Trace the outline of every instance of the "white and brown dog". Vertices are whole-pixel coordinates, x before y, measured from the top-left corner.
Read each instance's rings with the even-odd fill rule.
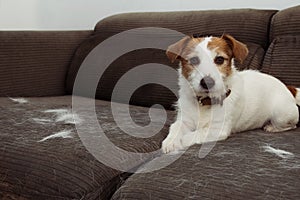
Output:
[[[231,133],[239,132],[258,128],[262,128],[266,131],[271,132],[279,132],[294,129],[299,119],[297,104],[300,105],[300,89],[293,87],[287,87],[279,80],[269,75],[253,70],[237,71],[234,65],[234,59],[242,63],[247,56],[248,52],[246,45],[238,41],[228,34],[221,37],[186,37],[169,47],[166,53],[171,62],[178,60],[180,61],[179,75],[179,98],[177,104],[177,117],[175,122],[171,126],[167,137],[162,144],[162,149],[164,153],[180,150],[184,149],[194,144],[199,144],[226,139]]]

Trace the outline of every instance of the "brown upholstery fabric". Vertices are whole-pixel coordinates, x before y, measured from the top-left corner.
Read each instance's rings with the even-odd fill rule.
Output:
[[[262,68],[262,64],[264,57],[265,52],[263,48],[260,46],[256,44],[250,43],[246,43],[249,51],[248,55],[244,62],[242,63],[235,62],[237,69],[242,70],[248,69],[259,70]]]
[[[199,33],[205,35],[221,35],[225,33],[231,34],[243,42],[250,42],[258,44],[265,48],[268,46],[268,33],[269,23],[272,16],[277,11],[271,10],[238,9],[232,9],[234,10],[202,11],[165,12],[139,13],[130,13],[115,15],[107,18],[101,21],[96,25],[95,30],[96,34],[101,33],[103,39],[107,38],[114,34],[130,29],[144,27],[159,27],[166,28],[178,31],[188,35]]]
[[[234,135],[226,141],[218,142],[211,152],[203,160],[198,157],[199,145],[193,146],[179,159],[168,167],[146,174],[131,174],[110,168],[97,160],[84,146],[74,125],[55,122],[55,114],[42,112],[48,109],[71,108],[71,96],[49,97],[51,95],[65,95],[65,89],[71,94],[78,69],[85,58],[94,47],[113,35],[129,29],[144,27],[159,27],[177,30],[185,34],[220,35],[224,33],[230,34],[248,45],[250,51],[248,57],[243,64],[237,64],[238,69],[261,69],[262,59],[267,50],[263,70],[278,77],[286,83],[299,86],[300,65],[298,61],[300,49],[299,37],[299,6],[281,11],[244,9],[220,11],[199,11],[156,13],[135,13],[115,15],[98,22],[93,35],[91,31],[54,31],[38,32],[32,31],[20,32],[0,31],[0,130],[0,199],[111,199],[185,199],[300,199],[299,185],[300,163],[300,139],[299,128],[291,131],[277,134],[270,134],[257,130]],[[162,141],[167,134],[169,125],[173,122],[175,112],[167,111],[168,119],[159,133],[146,139],[134,137],[124,133],[116,123],[111,112],[111,102],[96,99],[95,106],[98,120],[107,137],[117,146],[130,152],[149,152],[159,149]],[[160,63],[177,69],[177,63],[170,65],[163,50],[147,48],[131,51],[117,58],[104,73],[96,92],[96,98],[109,100],[116,83],[128,71],[140,65],[150,63]],[[176,96],[163,86],[155,84],[148,84],[137,89],[131,97],[130,103],[135,105],[150,106],[154,104],[160,104],[167,108],[171,108]],[[145,107],[130,106],[130,113],[135,123],[145,126],[149,123],[149,109]],[[293,156],[281,158],[264,150],[268,146],[292,152]],[[72,130],[71,138],[58,138],[40,141],[44,137],[63,130]],[[29,102],[24,104],[15,103],[6,96],[49,96],[45,98],[29,98]],[[159,36],[165,47],[181,38],[157,32],[155,37]],[[176,89],[177,83],[176,76],[162,77]],[[145,164],[145,160],[139,159],[132,165],[134,170]],[[148,75],[160,74],[161,70],[151,71],[137,77],[141,79]],[[121,85],[125,94],[128,88],[135,80],[129,80],[127,84]],[[154,37],[154,35],[137,33],[136,37],[145,38]],[[51,122],[38,123],[33,118],[47,119]],[[149,156],[150,163],[146,162],[146,166],[158,159]],[[274,14],[271,31],[269,31],[270,20]],[[115,158],[110,152],[98,151]],[[90,116],[79,115],[85,120]],[[123,157],[122,162],[129,161]],[[128,116],[122,120],[127,122]],[[98,130],[92,130],[94,135]],[[122,98],[117,100],[124,103]],[[154,134],[150,129],[149,134]]]
[[[243,9],[242,10],[208,11],[175,12],[159,13],[139,13],[123,14],[110,17],[103,20],[98,23],[95,29],[95,35],[87,40],[78,48],[68,73],[66,91],[71,95],[74,83],[78,70],[90,51],[107,38],[123,31],[135,28],[148,27],[161,27],[176,30],[186,34],[201,33],[204,35],[220,35],[223,33],[230,33],[235,37],[248,45],[250,51],[247,60],[242,64],[237,64],[238,69],[260,69],[265,51],[263,49],[267,47],[268,25],[271,17],[276,11],[268,11]],[[158,63],[171,66],[173,68],[177,68],[177,63],[171,65],[163,50],[153,49],[145,48],[147,49],[140,49],[129,52],[121,56],[113,62],[105,72],[101,78],[95,96],[100,99],[111,100],[111,94],[118,80],[131,69],[143,64],[150,63]],[[169,110],[176,100],[176,95],[163,86],[156,84],[148,84],[138,89],[131,98],[130,103],[134,105],[149,106],[156,104],[162,105]],[[171,44],[182,38],[174,35],[166,35],[166,32],[149,34],[150,33],[136,33],[136,38],[143,38],[160,37],[163,44],[165,44],[165,49]],[[177,88],[177,76],[173,74],[165,77],[165,81],[170,82],[173,88]],[[126,91],[130,84],[129,82],[123,85],[124,92]],[[93,76],[94,71],[91,71],[87,78]],[[125,102],[125,99],[118,99],[119,102]],[[159,71],[150,72],[154,74],[160,73]],[[99,68],[106,67],[100,65]]]
[[[266,54],[263,66],[263,71],[274,76],[278,78],[286,84],[295,86],[300,87],[300,78],[299,80],[300,74],[300,35],[298,36],[284,36],[278,37],[274,40],[270,46]]]
[[[0,96],[40,96],[61,95],[65,94],[65,79],[71,59],[76,49],[81,42],[91,34],[91,31],[0,31]]]
[[[300,192],[299,188],[300,182],[299,176],[300,172],[300,149],[298,144],[300,143],[300,128],[292,131],[276,134],[265,133],[259,130],[251,131],[234,135],[225,141],[219,142],[206,157],[202,159],[198,157],[200,145],[195,145],[188,150],[183,156],[172,164],[165,168],[151,173],[143,174],[133,174],[112,197],[113,200],[122,199],[163,199],[167,200],[184,199],[267,199],[300,199]],[[275,155],[264,150],[264,146],[269,146],[287,151],[295,155],[288,158],[282,158]]]
[[[299,59],[300,55],[300,5],[295,7],[289,8],[281,11],[275,14],[272,20],[271,26],[270,39],[272,42],[268,49],[264,60],[263,67],[263,71],[272,75],[273,75],[281,80],[286,84],[290,85],[294,85],[300,87],[300,63]]]
[[[1,129],[0,140],[0,199],[105,199],[109,199],[118,186],[125,180],[128,174],[119,171],[106,166],[98,161],[86,150],[78,136],[74,125],[70,125],[59,122],[55,122],[40,124],[33,120],[33,118],[50,119],[56,118],[53,114],[42,112],[48,109],[69,109],[71,106],[71,96],[63,96],[61,97],[29,98],[29,103],[25,104],[17,104],[6,98],[0,98],[0,125]],[[160,133],[150,138],[144,139],[130,137],[117,128],[110,112],[110,102],[97,100],[96,103],[96,109],[100,124],[110,140],[118,146],[129,151],[137,152],[148,152],[159,148],[162,140],[165,137],[170,119]],[[148,108],[130,106],[131,116],[142,125],[146,125],[149,119],[148,112]],[[72,130],[72,138],[61,138],[51,139],[41,142],[37,142],[45,137],[63,130]],[[169,118],[172,119],[173,113],[169,112]],[[85,116],[79,116],[84,120]],[[101,152],[108,154],[111,152]]]
[[[272,19],[270,35],[270,42],[271,42],[278,37],[286,35],[291,35],[289,36],[296,35],[300,35],[300,6],[296,6],[277,12]]]
[[[113,62],[107,69],[104,73],[101,78],[95,95],[97,99],[111,100],[112,93],[114,88],[116,84],[123,75],[130,70],[140,65],[151,63],[159,63],[167,66],[170,65],[174,68],[177,68],[178,63],[171,65],[164,51],[156,49],[143,49],[139,50],[136,50],[123,55]],[[145,106],[150,106],[154,104],[158,104],[162,105],[166,108],[170,109],[172,105],[176,100],[176,95],[169,90],[163,86],[156,84],[146,84],[148,85],[143,85],[135,91],[130,100],[130,104],[134,105]],[[86,41],[77,49],[76,55],[75,62],[73,62],[69,71],[67,81],[67,90],[70,95],[72,93],[74,82],[81,63],[76,60],[81,60],[86,53],[85,49],[92,49],[97,43],[92,42],[97,40],[103,36],[100,35]],[[169,82],[173,85],[173,88],[177,88],[177,75],[175,74],[164,77],[164,81]],[[130,87],[131,83],[136,80],[127,80],[129,81],[122,85],[123,91],[127,91],[127,87]],[[150,74],[142,74],[141,77],[151,76],[151,74],[159,74],[159,71],[151,71]],[[114,101],[126,103],[125,99],[118,99]],[[86,75],[87,79],[95,73],[92,71],[87,76]],[[80,93],[75,95],[81,95]]]

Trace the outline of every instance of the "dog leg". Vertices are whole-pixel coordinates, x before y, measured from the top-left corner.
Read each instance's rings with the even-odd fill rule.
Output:
[[[226,130],[222,130],[219,132],[217,132],[221,130],[212,130],[211,131],[208,129],[200,129],[202,130],[198,130],[191,132],[190,132],[184,135],[181,142],[183,147],[184,146],[187,147],[191,146],[195,144],[201,144],[211,142],[221,141],[226,139],[229,137],[230,133],[230,131]]]
[[[296,125],[287,123],[284,124],[286,125],[280,125],[279,127],[278,123],[274,123],[274,124],[271,122],[268,123],[263,127],[264,131],[269,132],[273,132],[273,133],[277,132],[281,132],[286,131],[297,128]]]
[[[227,139],[231,133],[232,127],[232,116],[231,112],[225,112],[225,110],[221,111],[222,112],[217,112],[218,110],[214,112],[217,113],[222,113],[218,115],[214,115],[214,116],[209,124],[203,127],[191,132],[191,131],[184,135],[182,141],[182,145],[186,147],[188,147],[194,144],[203,144],[203,143],[219,141]]]
[[[263,128],[265,131],[270,132],[281,132],[293,129],[295,129],[298,121],[299,117],[297,106],[296,106],[292,104],[289,107],[288,105],[283,108],[277,108],[274,112],[272,118],[269,123],[266,124]]]
[[[169,152],[182,150],[187,147],[182,143],[182,139],[185,134],[191,131],[190,130],[182,121],[181,121],[179,120],[175,122],[170,126],[169,134],[168,135],[162,143],[162,151],[165,153],[169,153]]]

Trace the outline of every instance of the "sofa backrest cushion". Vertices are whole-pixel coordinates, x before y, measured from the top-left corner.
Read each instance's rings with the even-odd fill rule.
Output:
[[[116,85],[123,75],[127,74],[130,70],[142,65],[150,63],[158,63],[166,66],[171,65],[163,50],[147,48],[145,49],[139,49],[131,51],[122,55],[115,60],[107,67],[104,63],[106,59],[102,57],[103,61],[95,67],[101,67],[106,69],[102,75],[96,73],[97,69],[93,69],[84,73],[83,78],[86,78],[88,84],[93,79],[100,78],[99,83],[96,87],[96,93],[91,95],[86,93],[87,90],[90,90],[89,86],[83,86],[79,94],[74,91],[74,95],[86,96],[109,101],[111,100],[113,91],[116,87]],[[172,108],[172,102],[176,101],[176,95],[172,92],[161,85],[157,84],[150,84],[142,85],[134,92],[128,102],[126,97],[117,98],[119,99],[114,98],[113,101],[124,103],[129,103],[133,105],[150,106],[153,104],[159,104],[167,108]],[[86,54],[92,50],[102,39],[102,35],[95,35],[81,44],[81,45],[77,50],[68,73],[66,89],[69,94],[72,94],[74,85],[77,77],[79,68],[82,70],[86,66],[81,66],[81,63],[87,59]],[[136,79],[142,79],[148,77],[155,76],[152,80],[157,81],[157,76],[161,76],[161,72],[156,70],[148,72],[144,71],[140,74],[132,79],[127,79],[125,84],[119,85],[125,93],[129,92],[129,88],[135,83]],[[177,73],[173,73],[163,77],[164,82],[169,82],[169,85],[173,86],[177,92]],[[87,65],[95,65],[96,61],[90,60]],[[178,63],[171,64],[172,68],[177,68]],[[101,55],[99,55],[99,59],[101,59]],[[82,83],[86,85],[86,82]]]
[[[99,22],[95,28],[94,36],[85,41],[78,49],[72,62],[67,79],[67,91],[71,95],[77,73],[82,63],[89,53],[99,44],[114,35],[131,29],[147,27],[159,27],[174,30],[189,35],[195,34],[220,36],[225,33],[233,35],[237,39],[247,44],[250,52],[248,57],[242,65],[237,64],[239,69],[260,69],[265,51],[268,46],[269,22],[272,16],[277,11],[271,10],[235,9],[237,10],[213,11],[166,12],[148,13],[133,13],[121,14],[109,17]],[[160,63],[169,66],[173,68],[177,68],[178,64],[170,64],[163,50],[145,48],[129,52],[121,56],[111,64],[99,81],[101,83],[97,89],[95,96],[100,99],[110,100],[115,85],[122,75],[131,69],[139,65],[147,63]],[[135,105],[150,106],[154,104],[160,104],[169,109],[176,100],[176,96],[163,86],[155,84],[148,84],[138,89],[133,95],[130,102]],[[172,44],[182,38],[161,34],[161,41],[168,39]],[[166,77],[177,88],[177,76]],[[142,37],[153,37],[146,34]],[[156,70],[152,73],[159,73]],[[118,100],[122,103],[122,98]],[[123,89],[126,90],[126,85]]]
[[[0,31],[0,96],[48,96],[65,95],[65,82],[66,76],[73,54],[80,43],[92,33],[91,31]]]
[[[297,36],[295,35],[300,35],[300,6],[295,6],[278,12],[273,16],[270,28],[270,42],[271,42],[278,37],[283,36],[290,35]]]
[[[286,84],[289,85],[294,85],[300,88],[300,23],[300,6],[296,6],[279,12],[273,17],[271,27],[270,37],[272,41],[271,45],[268,49],[264,60],[263,67],[262,71],[270,74],[278,78]]]
[[[249,42],[261,45],[265,49],[268,45],[268,30],[271,17],[278,11],[270,10],[240,9],[234,9],[232,10],[223,10],[201,11],[164,12],[140,13],[130,13],[115,15],[100,21],[95,28],[95,34],[102,34],[103,38],[107,38],[114,34],[130,29],[145,27],[161,27],[176,30],[187,35],[191,35],[197,33],[204,35],[221,35],[224,33],[231,34],[243,42]]]
[[[262,71],[269,74],[273,75],[279,79],[287,85],[292,85],[300,87],[300,35],[298,36],[281,36],[274,39],[267,52],[265,58]]]

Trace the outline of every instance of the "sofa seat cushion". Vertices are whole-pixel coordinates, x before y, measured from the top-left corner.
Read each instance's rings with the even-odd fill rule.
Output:
[[[109,199],[112,194],[121,183],[125,180],[129,173],[123,172],[105,165],[100,162],[86,149],[81,140],[74,124],[58,120],[59,110],[54,113],[53,109],[70,109],[72,104],[72,100],[71,96],[62,96],[60,97],[36,98],[28,98],[29,102],[21,104],[14,102],[8,98],[0,98],[0,124],[1,128],[0,135],[0,199]],[[161,142],[167,133],[168,121],[165,126],[159,133],[152,137],[145,139],[130,137],[117,128],[110,111],[110,102],[97,100],[95,106],[98,119],[107,136],[117,146],[132,152],[150,152],[160,148]],[[130,110],[132,118],[141,124],[149,121],[148,108],[131,106]],[[48,138],[52,135],[64,131],[68,133],[57,138]],[[79,115],[77,122],[85,120],[85,116]],[[100,152],[104,154],[109,154],[112,152]],[[170,119],[173,113],[168,112]],[[114,160],[114,154],[110,156]],[[141,158],[140,163],[145,162]],[[135,164],[139,166],[139,160]],[[46,109],[49,113],[45,113]]]
[[[299,189],[300,181],[299,177],[300,171],[300,128],[294,130],[282,133],[274,134],[266,133],[260,130],[250,131],[234,135],[227,140],[217,143],[209,154],[203,158],[198,158],[200,145],[195,145],[190,148],[177,160],[167,167],[147,174],[134,174],[122,185],[111,199],[168,199],[172,200],[177,199],[279,199],[300,199],[300,193]],[[286,154],[280,157],[273,153],[267,152],[273,148],[287,151],[293,154]]]
[[[274,39],[269,48],[266,54],[264,61],[263,68],[262,70],[266,73],[270,74],[278,78],[286,84],[290,85],[294,85],[300,87],[300,57],[300,34],[297,36],[281,36]]]

